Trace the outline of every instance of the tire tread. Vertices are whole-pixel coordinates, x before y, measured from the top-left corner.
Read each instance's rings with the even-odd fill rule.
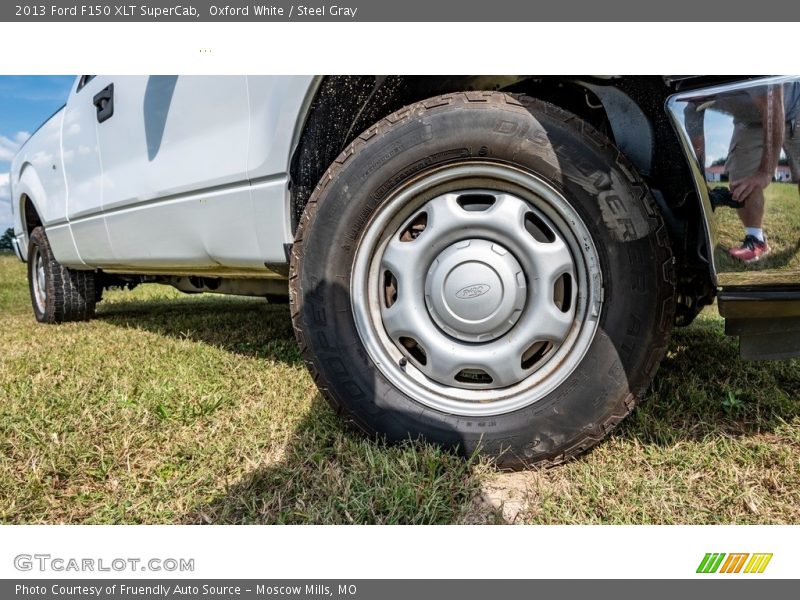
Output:
[[[28,262],[29,285],[31,292],[31,299],[37,320],[44,323],[57,323],[89,320],[94,316],[96,307],[96,275],[94,271],[71,269],[60,264],[54,257],[44,229],[40,226],[35,228],[30,235],[30,248]],[[32,274],[34,249],[38,249],[44,259],[47,301],[44,313],[39,315],[33,293]]]

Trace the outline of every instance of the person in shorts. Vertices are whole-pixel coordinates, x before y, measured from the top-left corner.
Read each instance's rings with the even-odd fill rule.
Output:
[[[793,181],[797,182],[800,191],[800,134],[797,123],[800,112],[800,81],[774,85],[768,85],[718,96],[711,101],[688,104],[686,110],[686,123],[701,165],[705,160],[704,153],[703,118],[706,109],[714,110],[733,116],[734,129],[725,166],[729,177],[733,200],[741,205],[736,211],[745,229],[742,244],[729,250],[730,257],[748,264],[759,261],[771,252],[763,227],[765,207],[764,189],[772,182],[782,149],[788,160]]]

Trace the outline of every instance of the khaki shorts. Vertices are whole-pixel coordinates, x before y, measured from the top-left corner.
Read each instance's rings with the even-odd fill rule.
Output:
[[[760,124],[751,124],[736,122],[734,126],[734,130],[731,140],[728,157],[725,165],[731,181],[737,181],[755,173],[760,166],[763,150],[763,129]],[[793,138],[787,122],[785,130],[783,149],[788,160],[793,183],[800,183],[800,122],[796,126]]]

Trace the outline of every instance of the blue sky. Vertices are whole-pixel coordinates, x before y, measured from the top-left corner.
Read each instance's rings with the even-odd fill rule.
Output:
[[[0,76],[0,233],[12,225],[10,206],[8,175],[11,159],[24,140],[65,102],[75,76]]]
[[[706,166],[710,166],[713,161],[718,159],[727,157],[731,138],[733,134],[733,118],[729,115],[713,110],[707,110],[704,123],[706,150]]]

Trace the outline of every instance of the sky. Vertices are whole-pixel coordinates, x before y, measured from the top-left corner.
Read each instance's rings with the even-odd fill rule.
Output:
[[[727,157],[731,138],[733,134],[733,118],[729,115],[709,109],[706,113],[704,126],[705,132],[706,156],[706,167],[710,166],[715,160]]]
[[[22,143],[43,123],[66,102],[69,91],[74,80],[74,76],[0,76],[0,234],[12,225],[9,191],[9,177],[10,161]]]

